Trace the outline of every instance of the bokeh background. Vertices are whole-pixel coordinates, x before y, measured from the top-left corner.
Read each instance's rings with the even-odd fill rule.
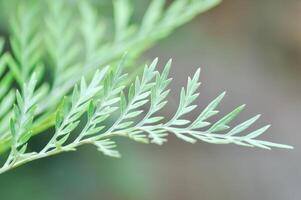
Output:
[[[192,75],[198,67],[202,67],[202,78],[201,94],[197,102],[200,110],[225,89],[228,95],[220,106],[221,114],[228,112],[238,105],[246,103],[247,107],[236,122],[244,120],[258,113],[264,114],[257,126],[271,123],[272,127],[262,138],[295,146],[294,151],[274,149],[271,151],[227,145],[215,145],[200,143],[193,145],[182,142],[169,136],[169,143],[161,147],[153,145],[144,145],[124,140],[119,140],[122,159],[114,159],[104,156],[91,147],[82,147],[80,151],[61,155],[36,161],[0,176],[0,199],[11,200],[19,199],[26,200],[42,199],[47,200],[83,199],[92,200],[108,199],[113,200],[152,200],[156,199],[173,200],[221,200],[297,200],[301,199],[301,158],[300,141],[301,85],[301,0],[225,0],[222,4],[206,13],[201,15],[172,34],[142,56],[141,61],[150,60],[158,56],[162,65],[170,58],[174,58],[171,76],[173,77],[172,92],[169,102],[169,110],[164,111],[167,117],[177,108],[179,87],[186,85],[187,76]],[[142,13],[147,3],[136,2],[136,11]]]

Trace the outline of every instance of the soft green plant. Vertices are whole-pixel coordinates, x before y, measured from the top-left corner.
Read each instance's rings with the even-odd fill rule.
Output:
[[[131,22],[132,8],[127,0],[114,0],[114,28],[100,16],[95,8],[86,1],[75,1],[67,6],[67,2],[56,0],[52,1],[34,1],[30,6],[20,2],[14,18],[10,20],[11,33],[9,37],[9,50],[4,50],[4,40],[0,41],[0,46],[3,53],[0,58],[0,73],[2,78],[0,84],[0,148],[2,152],[10,149],[8,156],[0,171],[2,173],[31,161],[64,152],[73,151],[78,147],[85,144],[91,144],[106,155],[116,157],[120,156],[113,138],[117,136],[125,137],[138,142],[153,143],[160,145],[167,141],[167,136],[170,132],[180,139],[192,143],[201,141],[218,144],[234,143],[239,145],[269,149],[270,147],[293,148],[289,146],[256,139],[270,127],[266,126],[247,134],[241,134],[258,119],[258,115],[230,129],[229,124],[243,110],[244,105],[237,108],[216,122],[211,124],[208,119],[218,113],[217,107],[226,93],[221,94],[208,105],[193,122],[188,120],[184,117],[197,107],[193,103],[198,96],[200,70],[198,69],[192,78],[188,78],[187,87],[181,89],[179,106],[173,117],[169,120],[165,120],[158,112],[167,104],[168,86],[171,80],[168,76],[171,64],[171,60],[166,64],[162,73],[156,70],[158,59],[154,60],[151,64],[144,67],[142,75],[135,78],[127,75],[126,71],[133,71],[133,66],[137,66],[134,61],[142,52],[167,35],[177,27],[193,18],[197,14],[207,10],[218,3],[218,0],[176,0],[166,8],[164,0],[152,0],[140,24],[136,25]],[[54,127],[52,136],[42,149],[36,152],[30,151],[27,147],[31,137],[47,130]],[[82,14],[75,16],[76,11]]]

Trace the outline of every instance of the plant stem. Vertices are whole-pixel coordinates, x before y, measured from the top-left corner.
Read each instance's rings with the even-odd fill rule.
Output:
[[[1,168],[0,169],[0,174],[1,174],[8,171],[13,169],[26,163],[39,159],[51,156],[64,152],[74,151],[76,147],[83,146],[81,145],[88,144],[92,144],[96,141],[91,138],[86,138],[88,139],[80,140],[82,141],[73,142],[67,145],[60,148],[56,148],[45,152],[43,151],[40,152],[28,157],[15,162],[13,164],[9,165],[5,165]],[[118,134],[113,132],[108,134],[100,135],[103,137],[98,137],[98,139],[104,139],[112,137],[121,134]]]

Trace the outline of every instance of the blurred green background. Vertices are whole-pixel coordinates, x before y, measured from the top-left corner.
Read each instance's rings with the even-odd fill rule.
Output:
[[[19,199],[26,200],[42,199],[47,200],[79,199],[98,200],[102,199],[143,200],[163,199],[168,200],[199,199],[210,200],[220,199],[227,200],[284,200],[301,200],[301,165],[300,152],[301,72],[301,1],[293,0],[226,0],[219,6],[193,20],[162,41],[144,55],[141,60],[149,60],[159,56],[162,66],[169,58],[173,57],[173,66],[171,74],[173,78],[172,91],[169,101],[169,110],[164,111],[167,117],[176,109],[179,88],[185,84],[187,79],[198,67],[202,67],[202,78],[201,95],[197,102],[200,110],[222,91],[227,90],[228,94],[220,109],[222,114],[243,103],[248,105],[238,120],[243,120],[258,113],[264,113],[258,126],[271,122],[272,128],[262,138],[295,146],[293,151],[275,149],[271,151],[228,145],[213,145],[202,143],[192,145],[179,141],[173,137],[169,137],[169,143],[161,147],[153,145],[144,145],[124,140],[118,140],[123,157],[119,160],[103,156],[92,147],[82,147],[78,152],[65,154],[36,161],[0,176],[0,199],[11,200]],[[142,13],[148,1],[136,1],[136,13]],[[2,18],[2,31],[7,22]],[[37,138],[34,143],[40,143]]]

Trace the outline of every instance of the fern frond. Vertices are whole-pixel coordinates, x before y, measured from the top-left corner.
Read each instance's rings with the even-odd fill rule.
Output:
[[[0,128],[2,136],[1,143],[8,144],[11,136],[8,130],[8,125],[11,117],[11,113],[13,113],[12,104],[14,104],[14,94],[15,89],[19,90],[22,94],[28,92],[28,88],[25,88],[26,83],[30,82],[33,72],[38,82],[44,77],[44,66],[42,63],[42,58],[43,50],[41,49],[42,37],[41,33],[39,30],[37,21],[35,19],[38,15],[38,8],[35,6],[31,7],[27,7],[24,3],[20,3],[17,7],[16,14],[10,21],[11,35],[9,43],[12,52],[5,52],[3,55],[3,65],[1,65],[2,69],[6,72],[0,83],[0,95],[8,92],[5,98],[5,102],[1,104],[1,108],[8,114],[5,118],[6,125],[1,123]],[[48,83],[43,82],[39,89],[39,94],[46,94],[48,90]],[[14,88],[13,83],[16,82],[17,88]],[[0,149],[5,148],[0,145]],[[17,91],[17,94],[21,95]]]
[[[91,62],[91,60],[95,60],[100,52],[105,38],[105,30],[106,26],[105,22],[101,19],[99,14],[95,8],[93,8],[91,4],[87,3],[87,1],[81,1],[79,5],[79,8],[81,16],[80,30],[83,41],[84,53],[83,51],[84,57],[84,67],[88,67],[89,62]]]
[[[72,21],[72,13],[70,9],[65,9],[64,1],[58,1],[54,1],[48,2],[49,11],[46,15],[44,21],[46,25],[44,34],[44,38],[46,46],[46,52],[49,57],[50,55],[50,60],[52,68],[50,70],[53,74],[53,81],[51,90],[49,96],[43,101],[41,109],[42,111],[50,107],[57,105],[62,96],[66,95],[66,91],[61,87],[67,82],[69,81],[80,68],[79,58],[81,46],[78,43],[74,42],[77,30]]]
[[[6,137],[6,133],[9,128],[9,121],[12,115],[12,109],[15,99],[15,92],[12,88],[13,79],[13,75],[10,71],[8,67],[8,63],[9,55],[6,53],[2,54],[3,49],[4,45],[4,41],[1,37],[0,40],[0,77],[2,77],[0,80],[0,140],[1,140]]]
[[[133,84],[129,86],[127,92],[122,83],[125,76],[122,72],[122,65],[110,72],[108,66],[95,74],[88,85],[83,78],[79,87],[75,87],[69,101],[67,98],[57,113],[55,131],[53,136],[44,148],[39,152],[26,152],[26,145],[30,135],[30,125],[34,116],[33,111],[35,103],[34,84],[33,77],[29,83],[28,90],[22,97],[17,93],[18,105],[15,113],[15,117],[11,124],[11,130],[14,140],[10,156],[7,163],[1,168],[0,172],[4,172],[18,166],[31,161],[64,152],[76,150],[77,147],[86,144],[91,144],[97,146],[98,150],[109,156],[120,157],[119,152],[115,149],[116,145],[112,138],[118,136],[125,137],[138,142],[146,143],[150,142],[161,145],[167,141],[167,136],[171,133],[185,142],[194,143],[199,140],[205,142],[217,144],[227,144],[231,143],[239,145],[269,149],[273,147],[284,148],[292,148],[291,146],[264,141],[257,138],[267,130],[269,125],[246,134],[241,134],[258,119],[258,115],[236,126],[229,131],[229,123],[236,118],[244,106],[238,107],[211,125],[207,120],[219,112],[215,109],[226,93],[223,93],[210,103],[192,123],[184,117],[198,106],[192,104],[198,96],[197,90],[199,86],[200,69],[198,69],[192,78],[188,78],[187,87],[181,90],[179,107],[173,117],[166,122],[162,122],[164,118],[157,113],[166,105],[166,98],[169,92],[167,87],[171,80],[167,75],[170,69],[171,61],[167,63],[161,74],[156,70],[158,59],[155,59],[150,65],[145,67],[141,78],[137,77]],[[87,120],[82,130],[74,140],[70,141],[70,136],[78,125],[83,114],[87,114]],[[104,122],[115,113],[119,115],[111,125]],[[149,107],[147,113],[145,107],[149,101]]]
[[[37,106],[36,112],[39,116],[34,122],[33,134],[37,134],[55,125],[55,112],[63,97],[69,93],[84,75],[89,80],[97,69],[112,63],[121,58],[124,53],[128,52],[128,61],[133,60],[156,42],[169,34],[177,27],[188,21],[199,13],[203,12],[218,4],[220,0],[208,0],[204,1],[192,0],[178,0],[165,7],[166,0],[152,0],[140,24],[133,23],[131,17],[134,10],[129,1],[125,0],[113,1],[114,20],[108,20],[87,1],[76,1],[71,4],[67,1],[53,0],[55,1],[18,1],[9,13],[17,14],[13,19],[9,18],[11,32],[10,41],[11,51],[3,54],[1,61],[8,65],[7,77],[0,79],[4,82],[18,82],[17,89],[22,89],[23,84],[28,81],[32,73],[35,72],[37,79],[48,78],[43,84],[45,91],[49,86],[50,90]],[[11,137],[8,131],[7,123],[3,122],[0,126],[1,134],[0,153],[9,148]],[[114,27],[113,31],[105,27]],[[9,85],[3,84],[3,90]],[[9,122],[9,117],[5,117],[5,121]],[[9,107],[8,114],[13,110]],[[177,21],[172,17],[177,15]],[[184,5],[180,10],[179,5]],[[114,22],[113,26],[109,23]]]
[[[79,120],[83,113],[86,112],[88,106],[93,97],[95,97],[98,92],[103,88],[100,83],[104,77],[106,72],[108,68],[105,68],[101,71],[97,71],[89,85],[88,86],[84,78],[82,80],[79,89],[76,85],[72,95],[70,108],[65,108],[62,116],[59,111],[56,117],[56,129],[54,134],[52,138],[41,152],[45,153],[53,148],[59,148],[68,138],[70,134],[78,125],[80,121]],[[64,106],[68,106],[66,101]]]
[[[141,76],[132,79],[133,75],[127,76],[126,72],[135,67],[132,63],[141,53],[169,34],[176,28],[190,20],[199,13],[203,12],[216,5],[220,0],[176,0],[167,5],[165,0],[152,0],[141,21],[137,23],[132,21],[133,7],[128,0],[113,0],[113,19],[106,20],[88,1],[76,1],[71,5],[66,1],[54,0],[45,2],[41,1],[29,7],[23,0],[17,7],[15,19],[10,20],[11,33],[9,47],[6,51],[4,39],[0,39],[0,152],[10,149],[7,159],[0,169],[2,173],[29,162],[68,151],[75,151],[80,145],[91,144],[107,156],[121,157],[113,137],[124,137],[138,142],[162,145],[167,141],[168,135],[172,134],[184,141],[191,143],[199,141],[217,144],[232,144],[269,149],[273,147],[284,148],[292,148],[291,146],[274,143],[257,139],[270,127],[268,125],[250,132],[246,132],[261,116],[257,115],[231,128],[230,124],[243,109],[244,105],[238,107],[215,122],[209,122],[211,117],[218,114],[217,108],[224,97],[224,92],[216,98],[192,121],[185,117],[198,107],[194,103],[198,96],[200,69],[187,81],[187,86],[181,89],[178,108],[170,120],[160,115],[160,111],[167,105],[168,89],[171,79],[168,75],[171,67],[171,60],[167,62],[161,74],[157,69],[158,59],[145,66]],[[27,147],[31,137],[51,127],[55,127],[51,137],[41,150],[33,152]],[[116,64],[125,53],[128,52],[126,62],[124,57],[118,65]]]
[[[153,0],[140,24],[135,24],[131,22],[132,6],[128,0],[119,0],[114,2],[114,33],[108,33],[115,36],[113,40],[114,41],[102,40],[103,42],[97,46],[93,47],[97,51],[97,55],[84,64],[86,70],[77,70],[71,79],[62,86],[60,88],[62,95],[68,91],[80,80],[82,75],[90,75],[100,66],[104,66],[123,56],[124,52],[129,52],[128,59],[133,58],[133,59],[152,46],[157,41],[165,37],[178,27],[191,19],[199,13],[203,12],[213,7],[218,4],[221,0],[208,0],[204,1],[192,0],[179,0],[175,1],[165,10],[159,11],[166,2],[165,0]],[[92,39],[95,38],[94,45],[101,41],[100,37],[92,36],[89,40],[85,36],[86,32],[91,32],[91,25],[95,25],[99,24],[95,20],[95,16],[97,16],[97,11],[92,11],[92,16],[87,16],[86,12],[91,11],[91,7],[86,6],[86,8],[82,8],[82,16],[84,16],[84,22],[88,25],[81,25],[81,32],[83,33],[84,41],[91,43]],[[103,35],[102,31],[103,26],[95,32],[100,32],[100,36]],[[180,4],[184,6],[180,9],[176,9]],[[173,20],[175,15],[178,20]],[[138,31],[135,27],[141,27]],[[153,15],[149,13],[158,13]],[[86,48],[88,45],[86,42],[85,44]],[[145,31],[144,30],[150,29],[151,30]],[[161,4],[157,6],[156,4]]]
[[[40,44],[42,40],[41,34],[38,32],[37,23],[34,19],[37,15],[37,7],[29,8],[21,3],[18,8],[15,18],[12,19],[10,24],[11,28],[12,35],[10,38],[10,43],[12,50],[12,55],[14,56],[9,58],[9,64],[13,71],[15,76],[16,81],[18,81],[19,85],[22,86],[24,82],[28,81],[34,69],[36,74],[40,74],[43,69],[42,68],[40,59],[41,59],[42,52],[40,48]]]
[[[13,166],[19,160],[21,160],[36,154],[34,152],[28,153],[26,152],[27,148],[27,143],[32,135],[32,129],[33,122],[35,115],[35,111],[38,101],[45,95],[44,90],[36,89],[37,81],[36,76],[34,73],[26,84],[25,82],[21,95],[18,90],[16,93],[17,105],[14,106],[14,110],[13,117],[10,121],[10,131],[12,138],[11,150],[7,160],[3,167],[9,167]]]

